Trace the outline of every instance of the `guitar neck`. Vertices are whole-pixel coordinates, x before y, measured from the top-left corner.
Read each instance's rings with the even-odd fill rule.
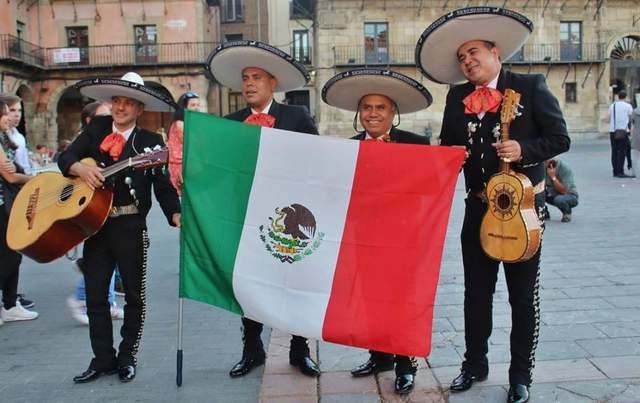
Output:
[[[129,158],[128,159],[118,162],[105,168],[102,173],[105,178],[107,178],[117,174],[129,167],[132,166],[132,160],[133,159]]]
[[[509,140],[509,133],[510,123],[506,122],[508,123],[501,123],[501,142],[505,142]],[[506,173],[510,171],[510,163],[506,162],[501,158],[500,159],[500,172]]]

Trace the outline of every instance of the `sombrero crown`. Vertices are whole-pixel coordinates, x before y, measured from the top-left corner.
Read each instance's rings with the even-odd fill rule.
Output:
[[[394,71],[374,68],[358,68],[338,74],[329,80],[322,89],[322,98],[325,103],[346,110],[357,111],[361,99],[367,95],[383,95],[392,100],[398,107],[400,113],[410,113],[425,109],[432,104],[432,96],[423,85],[409,77]]]
[[[283,51],[268,44],[256,41],[245,41],[230,41],[217,46],[208,57],[205,68],[212,77],[221,84],[234,90],[242,90],[242,73],[244,69],[251,67],[260,68],[275,77],[277,81],[275,92],[287,91],[302,87],[309,81],[310,77],[305,67]]]
[[[426,28],[417,43],[415,54],[416,64],[421,72],[429,79],[439,83],[453,84],[466,80],[457,61],[456,50],[465,43],[474,40],[484,40],[494,43],[499,50],[502,60],[507,60],[520,49],[533,29],[533,23],[523,15],[507,9],[496,7],[469,7],[453,11],[439,18]]]
[[[74,85],[83,95],[98,101],[111,101],[113,97],[120,96],[130,98],[142,102],[145,106],[145,110],[157,112],[170,112],[174,110],[176,106],[173,99],[168,91],[165,93],[160,92],[145,85],[141,76],[133,72],[128,72],[121,79],[107,78],[100,78],[100,77],[82,80]]]

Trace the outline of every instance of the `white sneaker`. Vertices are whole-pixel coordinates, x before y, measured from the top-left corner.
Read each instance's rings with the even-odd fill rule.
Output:
[[[123,309],[118,307],[116,303],[114,302],[110,309],[111,317],[112,319],[116,320],[120,320],[124,319],[124,313]]]
[[[20,303],[16,301],[16,306],[8,310],[6,310],[3,306],[0,311],[0,315],[1,319],[5,322],[18,321],[33,320],[39,317],[38,313],[34,311],[30,311],[20,305]]]
[[[89,320],[86,311],[86,305],[84,301],[77,300],[74,296],[67,297],[67,304],[71,311],[72,317],[80,323],[84,325],[89,325]]]

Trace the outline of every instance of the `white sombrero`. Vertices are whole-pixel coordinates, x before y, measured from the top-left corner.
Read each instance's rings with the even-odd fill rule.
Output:
[[[383,95],[394,101],[398,108],[398,113],[410,113],[425,109],[432,104],[432,97],[430,93],[423,85],[409,77],[394,71],[371,68],[359,68],[341,73],[330,79],[324,86],[322,90],[322,98],[324,102],[332,106],[351,111],[357,111],[361,98],[367,95]]]
[[[233,41],[219,45],[208,57],[205,67],[208,72],[217,81],[223,85],[237,91],[242,89],[242,71],[246,68],[251,67],[260,68],[275,77],[277,81],[275,92],[287,91],[302,87],[309,81],[310,77],[305,67],[296,61],[289,55],[279,49],[264,43],[255,41]]]
[[[525,16],[507,9],[495,7],[471,7],[456,10],[435,20],[423,33],[417,43],[415,55],[417,66],[424,75],[431,80],[439,83],[453,84],[466,80],[459,66],[456,55],[457,49],[465,43],[474,40],[485,40],[495,43],[500,52],[501,60],[507,60],[520,49],[533,29],[533,23]]]
[[[146,111],[161,112],[170,112],[174,110],[176,105],[169,92],[164,93],[146,86],[141,76],[133,72],[128,72],[121,79],[107,78],[94,78],[83,80],[74,85],[83,95],[98,101],[111,101],[113,97],[120,96],[130,98],[143,103]]]

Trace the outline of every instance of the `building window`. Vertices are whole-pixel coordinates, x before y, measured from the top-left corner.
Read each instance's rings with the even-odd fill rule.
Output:
[[[246,107],[246,103],[241,92],[229,92],[228,96],[229,112],[230,113],[236,112],[237,111]]]
[[[365,23],[364,31],[365,63],[370,64],[385,64],[389,62],[388,55],[388,23]]]
[[[88,64],[89,59],[88,48],[89,45],[88,30],[87,26],[80,26],[78,27],[66,27],[67,47],[72,48],[79,48],[80,57],[80,61],[72,64]]]
[[[158,58],[157,41],[157,29],[156,25],[136,25],[134,28],[135,52],[136,58],[136,63],[156,63]]]
[[[582,60],[582,43],[581,22],[571,21],[560,22],[560,60],[567,61]]]
[[[244,19],[244,5],[242,0],[221,0],[221,8],[222,12],[221,19],[222,22],[242,22]]]
[[[293,35],[292,54],[294,59],[299,62],[307,65],[311,64],[311,55],[309,41],[309,34],[308,30],[294,30]]]
[[[24,23],[20,21],[16,21],[16,35],[18,38],[19,39],[25,39],[24,37],[26,30],[26,28],[25,23]]]
[[[315,18],[313,17],[314,7],[313,0],[290,0],[290,19],[308,19],[312,20]]]
[[[298,90],[286,92],[285,97],[286,103],[289,105],[296,105],[304,107],[309,114],[310,110],[310,95],[308,90]]]
[[[507,60],[504,62],[507,63],[520,62],[524,61],[524,44],[522,47]]]
[[[577,101],[577,87],[575,82],[571,83],[566,83],[564,84],[565,90],[565,102],[568,103],[576,103]]]
[[[239,34],[225,34],[224,39],[225,42],[227,42],[242,41],[243,39],[243,34],[241,33],[237,33]]]

